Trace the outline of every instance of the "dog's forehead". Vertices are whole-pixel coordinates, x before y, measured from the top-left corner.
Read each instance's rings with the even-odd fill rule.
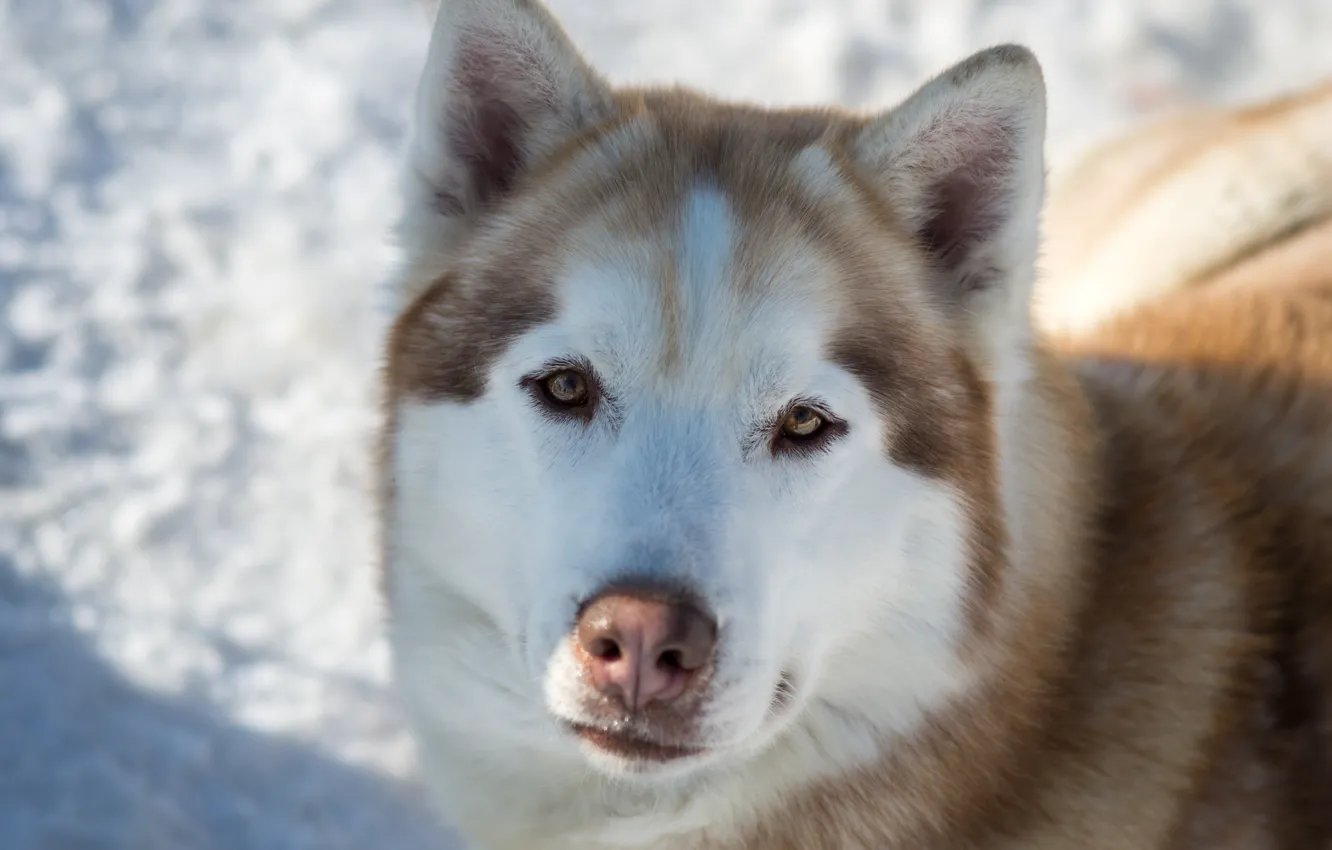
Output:
[[[465,401],[481,395],[492,363],[519,338],[559,327],[570,346],[595,346],[602,361],[646,378],[708,376],[719,391],[781,372],[792,364],[853,358],[859,345],[872,345],[885,369],[897,352],[920,352],[919,336],[929,320],[921,289],[921,252],[893,215],[890,199],[877,198],[859,182],[839,143],[841,116],[812,112],[774,112],[702,102],[664,93],[638,103],[621,118],[561,151],[507,205],[483,222],[462,263],[400,316],[389,356],[394,389],[402,394]],[[867,310],[878,317],[871,340],[860,329]]]
[[[920,307],[916,283],[919,252],[891,218],[867,199],[825,139],[799,139],[733,120],[671,122],[656,114],[624,122],[566,161],[561,173],[545,179],[527,207],[512,215],[504,241],[528,251],[547,233],[539,276],[549,288],[559,323],[615,357],[633,359],[656,374],[715,373],[752,361],[807,360],[834,347],[839,330],[853,323],[855,306],[871,298],[883,312],[907,318]],[[503,257],[507,251],[490,249],[489,257]]]
[[[826,349],[841,308],[839,291],[829,283],[836,269],[813,243],[789,226],[776,230],[745,220],[727,190],[705,177],[679,193],[678,206],[648,227],[627,227],[615,204],[568,235],[564,264],[553,281],[558,324],[594,350],[587,353],[620,372],[632,371],[644,378],[689,379],[709,374],[715,389],[731,388],[762,361],[775,370],[785,361],[808,360]]]

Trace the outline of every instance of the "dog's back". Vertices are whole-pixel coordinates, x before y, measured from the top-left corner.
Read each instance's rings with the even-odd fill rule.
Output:
[[[1332,80],[1302,91],[1242,108],[1194,110],[1101,144],[1053,182],[1044,213],[1043,278],[1034,304],[1039,322],[1050,331],[1080,331],[1175,289],[1255,285],[1261,287],[1311,287],[1332,285]]]
[[[1216,700],[1227,708],[1178,835],[1180,847],[1326,847],[1332,840],[1332,82],[1303,92],[1242,109],[1204,111],[1148,127],[1095,150],[1055,188],[1046,210],[1048,264],[1037,318],[1056,331],[1053,345],[1073,364],[1098,411],[1114,508],[1102,534],[1138,538],[1127,551],[1120,541],[1103,549],[1108,584],[1120,585],[1136,550],[1191,536],[1225,541],[1240,561],[1245,615],[1224,692]],[[1164,588],[1188,578],[1190,570],[1177,562],[1141,587],[1161,600]],[[1234,579],[1200,576],[1182,592],[1200,599]],[[1201,544],[1177,560],[1203,560]]]

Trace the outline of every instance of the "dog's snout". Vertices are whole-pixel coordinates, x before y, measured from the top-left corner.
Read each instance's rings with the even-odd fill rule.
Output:
[[[578,619],[576,638],[581,663],[590,684],[603,695],[620,700],[630,713],[652,705],[667,705],[680,699],[713,659],[717,641],[716,621],[686,599],[620,592],[601,595],[584,608]]]

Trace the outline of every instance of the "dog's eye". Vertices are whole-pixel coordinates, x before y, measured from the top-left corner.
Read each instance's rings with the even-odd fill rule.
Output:
[[[774,455],[805,455],[822,452],[848,431],[847,424],[828,413],[820,407],[813,404],[793,404],[783,415],[771,432],[771,450]]]
[[[606,398],[601,386],[591,366],[581,361],[560,360],[549,364],[541,371],[527,374],[519,383],[526,392],[538,411],[556,421],[576,420],[586,424],[591,422]]]
[[[798,440],[808,439],[818,434],[827,425],[824,417],[811,407],[803,406],[796,406],[787,413],[781,424],[781,435],[786,438]]]
[[[586,403],[590,395],[587,378],[580,372],[570,369],[565,369],[553,373],[544,378],[541,383],[544,393],[551,402],[562,407],[576,407]]]

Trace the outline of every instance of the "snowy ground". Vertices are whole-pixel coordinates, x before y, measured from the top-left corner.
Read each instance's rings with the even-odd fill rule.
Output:
[[[191,850],[195,848],[438,848],[408,787],[410,748],[388,697],[365,493],[369,379],[376,354],[372,286],[385,267],[397,147],[428,28],[412,0],[0,0],[0,848]],[[1332,73],[1332,3],[1319,0],[563,0],[552,3],[592,58],[619,81],[684,80],[732,95],[786,103],[829,99],[859,106],[890,101],[943,64],[996,40],[1024,40],[1043,56],[1050,86],[1054,159],[1137,115],[1182,103],[1256,96]]]

